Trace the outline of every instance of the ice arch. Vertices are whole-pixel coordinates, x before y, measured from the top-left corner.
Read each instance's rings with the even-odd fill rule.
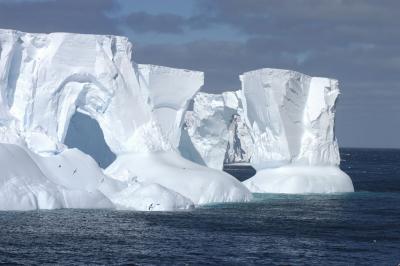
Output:
[[[114,161],[116,157],[105,142],[103,133],[97,121],[84,114],[80,112],[76,112],[71,118],[64,142],[69,148],[77,148],[87,154],[91,156],[103,169],[110,165]]]
[[[126,185],[133,180],[143,184],[155,183],[165,189],[156,189],[155,198],[161,199],[160,190],[167,191],[169,196],[179,194],[196,204],[231,201],[248,201],[252,195],[243,185],[228,174],[197,165],[181,157],[176,150],[180,140],[180,129],[189,101],[202,85],[204,80],[202,72],[147,65],[138,65],[132,61],[132,44],[124,37],[61,33],[43,34],[32,34],[9,30],[0,30],[0,45],[2,50],[0,54],[0,142],[19,144],[27,150],[38,154],[54,168],[48,175],[58,177],[59,168],[66,169],[64,164],[52,164],[53,158],[71,162],[71,167],[66,173],[70,175],[59,179],[61,185],[73,175],[77,179],[96,178],[94,189],[105,179],[94,161],[87,173],[81,170],[90,164],[81,159],[83,154],[77,149],[67,149],[65,143],[68,129],[75,113],[79,111],[97,121],[104,136],[104,140],[117,158],[104,172],[118,183],[117,185],[104,184],[107,189],[106,194],[115,201],[114,196],[123,200],[123,206],[129,205],[133,191],[125,191],[123,195],[116,195],[121,188],[118,184]],[[178,200],[171,202],[179,204]]]
[[[116,155],[131,152],[143,153],[170,150],[178,145],[180,134],[179,128],[189,99],[196,93],[203,83],[203,73],[195,71],[181,70],[158,66],[136,65],[131,59],[132,44],[125,37],[73,34],[65,33],[33,34],[7,30],[0,31],[0,41],[2,48],[0,59],[0,66],[4,66],[0,76],[0,104],[0,117],[4,138],[7,143],[12,133],[27,144],[28,148],[40,154],[55,154],[62,151],[65,136],[72,116],[77,110],[88,115],[98,122],[103,132],[106,143]]]

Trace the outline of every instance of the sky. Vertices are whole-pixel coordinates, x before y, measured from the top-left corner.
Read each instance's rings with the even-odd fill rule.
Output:
[[[341,94],[337,105],[336,131],[340,147],[367,147],[400,148],[400,15],[400,1],[394,0],[183,0],[0,0],[0,28],[8,28],[31,32],[66,32],[123,35],[128,37],[134,46],[134,60],[138,63],[147,63],[205,71],[205,83],[203,91],[215,93],[240,89],[239,74],[247,71],[266,67],[292,69],[309,75],[336,78],[340,81]]]

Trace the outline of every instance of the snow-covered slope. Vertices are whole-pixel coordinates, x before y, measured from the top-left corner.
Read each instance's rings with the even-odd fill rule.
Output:
[[[257,187],[257,191],[270,192],[280,191],[289,193],[314,192],[339,192],[354,191],[350,178],[338,168],[340,161],[338,146],[334,132],[334,120],[336,99],[339,94],[338,81],[332,79],[311,77],[294,71],[275,69],[261,69],[245,73],[240,76],[244,98],[243,103],[246,121],[249,127],[255,144],[251,164],[258,170],[256,176],[244,182],[251,190]],[[319,166],[313,171],[302,171],[291,166],[310,167]],[[286,170],[270,170],[277,167],[286,167]],[[298,184],[298,187],[294,189],[288,182]],[[328,172],[333,173],[326,178]],[[332,166],[337,171],[331,171]]]
[[[159,153],[149,153],[145,154],[131,153],[119,156],[116,161],[109,166],[106,170],[106,174],[122,181],[135,180],[139,182],[150,183],[157,183],[164,187],[175,191],[189,199],[195,204],[205,204],[219,202],[239,202],[248,201],[253,197],[247,189],[243,189],[243,185],[235,178],[226,173],[194,163],[183,158],[178,154],[174,152],[161,152]]]
[[[185,125],[183,128],[183,136],[179,149],[184,157],[200,164],[204,164],[209,167],[222,170],[224,163],[247,162],[251,156],[253,145],[251,137],[247,131],[247,127],[241,118],[243,111],[239,92],[225,92],[221,94],[210,94],[200,92],[195,96],[193,106],[193,111],[187,111],[185,119]]]
[[[47,158],[36,161],[37,166],[46,168],[44,176],[57,185],[75,189],[86,190],[87,185],[93,186],[90,176],[97,176],[100,170],[95,166],[77,182],[69,179],[70,168],[66,176],[57,174],[58,164],[67,165],[75,171],[76,165],[83,167],[80,156],[72,156],[73,160],[68,164],[69,157],[64,157],[70,152],[64,144],[65,137],[72,115],[77,111],[86,114],[97,121],[104,135],[106,143],[117,157],[115,165],[125,165],[126,169],[140,169],[140,186],[128,187],[130,180],[125,180],[115,188],[115,181],[93,187],[103,192],[109,198],[118,200],[118,207],[124,202],[131,206],[145,206],[126,199],[127,195],[140,199],[139,195],[148,195],[153,190],[151,201],[161,201],[158,206],[162,205],[162,199],[177,200],[176,204],[170,202],[157,209],[182,207],[187,208],[195,197],[184,200],[174,192],[191,183],[191,176],[184,173],[176,173],[174,186],[164,187],[152,184],[154,170],[160,162],[157,157],[163,158],[164,154],[175,154],[178,158],[174,167],[180,168],[186,165],[185,160],[179,156],[176,150],[180,139],[182,119],[189,101],[203,84],[203,73],[199,72],[147,65],[136,65],[132,60],[132,45],[125,37],[75,34],[66,33],[34,34],[8,30],[0,30],[0,142],[19,145]],[[236,195],[230,197],[218,196],[220,191],[207,192],[207,202],[221,199],[234,200],[248,200],[251,196],[248,190],[232,177],[220,172],[209,175],[210,169],[203,167],[196,175],[204,177],[198,180],[202,188],[213,182]],[[146,164],[142,161],[135,161],[135,154],[151,154]],[[25,165],[25,159],[20,155],[15,164]],[[192,188],[194,194],[203,192]],[[166,173],[158,172],[159,179]],[[116,171],[106,171],[112,175]],[[220,176],[214,180],[213,176]],[[138,193],[135,197],[132,193]]]
[[[63,160],[59,157],[50,162],[45,158],[37,155],[17,145],[0,143],[0,166],[1,170],[0,181],[0,210],[22,210],[43,209],[66,208],[112,208],[114,204],[99,190],[100,182],[106,178],[100,171],[87,171],[94,165],[90,158],[85,158],[85,154],[81,154],[76,150],[72,150],[67,154],[59,155],[67,160]],[[75,158],[84,160],[75,168],[71,168],[70,162]],[[80,169],[75,172],[75,169]]]
[[[146,211],[159,210],[176,210],[193,208],[193,202],[177,193],[154,183],[131,181],[123,182],[110,178],[104,174],[93,159],[76,149],[68,149],[55,156],[42,157],[18,145],[0,143],[0,165],[2,172],[0,179],[0,210],[24,210],[66,208],[109,208],[130,209]]]

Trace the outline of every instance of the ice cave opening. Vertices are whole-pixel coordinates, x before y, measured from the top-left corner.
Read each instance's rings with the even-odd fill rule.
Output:
[[[107,167],[115,160],[116,156],[110,149],[104,140],[104,136],[101,128],[96,120],[87,115],[77,111],[71,118],[67,132],[64,142],[69,148],[77,148],[83,152],[91,156],[99,165],[103,169]]]
[[[228,130],[228,141],[225,153],[223,168],[224,171],[236,177],[240,181],[242,182],[252,177],[256,174],[256,170],[251,166],[250,161],[251,155],[247,154],[247,153],[251,152],[245,143],[241,142],[246,140],[243,138],[243,125],[241,117],[239,113],[234,113],[229,123]],[[242,128],[240,131],[240,126],[242,126]]]

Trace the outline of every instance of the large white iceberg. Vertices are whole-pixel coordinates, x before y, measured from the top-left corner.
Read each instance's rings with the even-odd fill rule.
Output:
[[[316,78],[288,70],[264,69],[245,73],[241,76],[242,90],[238,92],[227,92],[220,95],[199,93],[204,78],[202,72],[150,65],[135,64],[132,60],[132,45],[125,37],[62,33],[36,34],[0,29],[0,165],[2,172],[0,179],[0,210],[18,210],[68,208],[113,208],[143,210],[166,210],[189,209],[198,204],[221,202],[248,201],[252,197],[251,192],[307,193],[342,192],[353,191],[351,179],[339,169],[340,158],[334,131],[335,102],[339,92],[337,80]],[[109,149],[117,156],[115,160],[104,172],[91,157],[76,149],[70,149],[64,144],[71,118],[77,111],[97,120]],[[221,171],[223,163],[250,162],[257,170],[257,174],[243,183]],[[187,112],[190,101],[194,96],[193,111]]]
[[[355,190],[349,177],[339,169],[340,158],[338,146],[334,131],[334,120],[336,99],[339,94],[338,81],[333,79],[312,77],[291,70],[270,69],[266,68],[245,73],[239,77],[242,83],[243,103],[245,117],[255,144],[254,149],[250,162],[257,169],[257,174],[243,183],[254,192],[307,193],[348,192]]]
[[[188,208],[194,204],[224,201],[248,201],[251,197],[250,192],[239,182],[230,175],[204,167],[198,166],[195,171],[181,172],[174,170],[192,167],[191,163],[180,157],[177,147],[180,141],[183,118],[190,100],[203,84],[203,73],[150,65],[137,65],[131,61],[131,44],[125,37],[75,34],[66,33],[34,34],[8,30],[0,30],[0,143],[13,144],[32,155],[30,159],[22,153],[16,158],[12,167],[4,163],[4,168],[29,165],[42,169],[42,173],[32,174],[29,180],[41,187],[42,182],[51,182],[56,188],[47,189],[47,185],[43,187],[49,197],[57,198],[59,188],[80,192],[79,202],[90,202],[83,207],[91,207],[90,201],[94,192],[121,208],[161,210]],[[67,156],[71,151],[63,144],[71,118],[75,112],[84,113],[97,121],[111,150],[117,157],[111,168],[104,172],[110,176],[103,175],[96,164],[76,181],[70,178],[71,168],[74,176],[83,171],[82,156]],[[55,199],[53,204],[27,204],[15,201],[0,209],[19,209],[73,207],[77,206]],[[15,199],[15,195],[7,193],[7,182],[0,183],[1,196],[5,203],[8,197]],[[13,179],[13,169],[9,175],[4,175],[4,180]],[[12,152],[6,150],[0,158],[11,156]],[[66,176],[57,174],[59,169],[65,169]],[[40,189],[31,193],[33,198],[41,193]],[[173,171],[174,182],[166,181]],[[150,205],[140,203],[141,198]],[[172,163],[164,158],[174,158]],[[169,172],[163,172],[166,165]]]

